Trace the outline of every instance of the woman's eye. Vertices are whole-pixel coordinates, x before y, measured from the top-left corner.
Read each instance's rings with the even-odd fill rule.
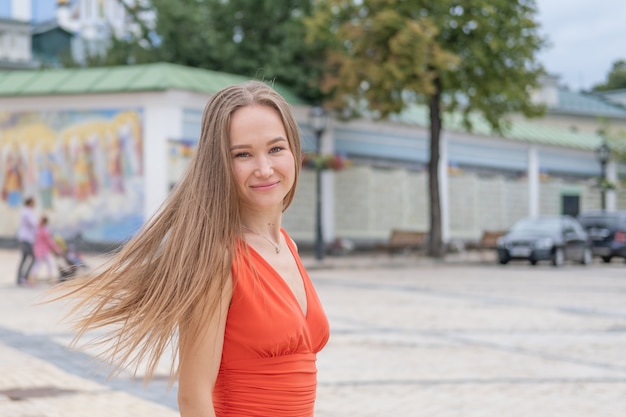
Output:
[[[270,153],[275,153],[280,151],[284,149],[283,147],[277,146],[272,148],[271,147]]]
[[[235,154],[234,155],[235,158],[239,158],[248,157],[250,154],[247,152],[239,152]]]

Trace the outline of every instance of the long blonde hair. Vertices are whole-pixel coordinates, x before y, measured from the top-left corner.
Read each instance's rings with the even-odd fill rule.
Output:
[[[237,239],[241,237],[239,200],[233,174],[229,138],[231,116],[239,108],[255,104],[270,106],[280,114],[295,161],[296,181],[284,200],[284,210],[288,207],[294,196],[301,160],[300,134],[291,108],[277,92],[263,82],[250,81],[243,84],[228,87],[218,92],[209,100],[203,115],[201,134],[196,151],[185,173],[156,214],[145,224],[144,228],[100,269],[85,278],[69,281],[60,289],[69,291],[63,295],[78,299],[68,316],[79,316],[73,325],[76,331],[75,344],[87,332],[100,329],[106,332],[94,342],[104,348],[100,356],[110,367],[112,375],[128,367],[134,368],[136,374],[141,363],[146,365],[145,381],[150,380],[166,349],[172,348],[174,353],[170,367],[170,383],[177,376],[176,359],[178,351],[177,328],[182,325],[194,332],[202,332],[207,319],[216,312],[222,291],[230,275]]]

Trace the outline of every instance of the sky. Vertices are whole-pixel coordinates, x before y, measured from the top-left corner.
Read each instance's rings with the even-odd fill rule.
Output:
[[[42,0],[32,0],[31,7],[32,8],[33,20],[37,22],[49,19],[53,17],[56,9],[56,1]]]
[[[536,0],[538,11],[537,18],[541,25],[541,33],[548,38],[551,45],[544,49],[538,56],[540,61],[549,73],[560,77],[560,83],[575,91],[583,89],[587,90],[596,84],[605,82],[613,63],[620,59],[626,60],[626,0],[616,0],[569,1],[564,0]]]

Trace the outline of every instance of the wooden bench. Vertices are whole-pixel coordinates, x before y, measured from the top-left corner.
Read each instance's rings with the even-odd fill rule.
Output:
[[[406,253],[410,251],[424,248],[426,245],[427,232],[397,229],[392,229],[388,242],[384,246],[389,253],[402,252]]]
[[[507,232],[498,230],[488,230],[484,231],[479,241],[472,244],[466,246],[467,249],[484,250],[495,250],[497,247],[497,240],[501,237]]]

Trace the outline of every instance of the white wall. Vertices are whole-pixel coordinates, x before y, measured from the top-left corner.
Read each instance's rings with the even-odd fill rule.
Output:
[[[16,63],[28,63],[32,60],[31,49],[31,43],[30,26],[26,21],[22,22],[14,21],[9,21],[1,24],[0,33],[0,59]]]

